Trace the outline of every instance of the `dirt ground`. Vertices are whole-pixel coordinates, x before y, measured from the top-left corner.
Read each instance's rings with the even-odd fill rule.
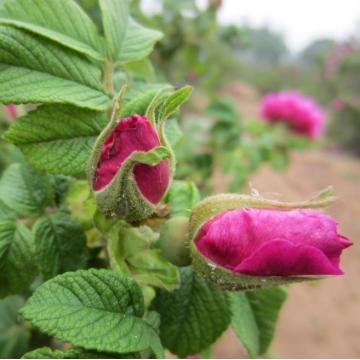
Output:
[[[292,285],[289,290],[289,297],[281,313],[274,341],[270,353],[271,357],[288,358],[360,358],[360,288],[359,284],[360,262],[360,161],[343,154],[327,150],[318,150],[293,153],[289,168],[283,173],[276,172],[266,165],[250,179],[250,184],[265,197],[273,197],[285,200],[301,200],[311,196],[328,185],[333,185],[338,201],[326,211],[338,220],[340,233],[353,241],[354,245],[345,252],[342,258],[342,265],[345,275],[314,283]],[[246,354],[233,333],[226,332],[215,348],[214,356],[225,358],[244,358]],[[256,96],[239,85],[232,92],[239,100],[239,107],[249,116],[256,115],[255,108],[248,103],[256,104]]]

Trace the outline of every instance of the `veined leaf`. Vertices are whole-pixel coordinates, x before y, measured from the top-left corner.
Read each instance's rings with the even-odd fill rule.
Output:
[[[0,200],[0,221],[7,220],[15,219],[16,217],[16,212],[11,209],[4,203]]]
[[[92,269],[65,273],[50,280],[38,288],[22,310],[24,317],[45,333],[89,350],[122,353],[136,352],[151,348],[159,358],[163,356],[161,344],[155,331],[150,325],[141,318],[144,313],[144,302],[140,287],[131,279],[120,274],[107,270],[98,270]]]
[[[140,60],[144,58],[151,53],[156,42],[163,37],[162,33],[156,30],[145,27],[141,25],[133,19],[129,18],[128,24],[121,48],[119,50],[117,58],[117,64],[122,64]]]
[[[6,0],[1,3],[0,10],[0,24],[6,24],[27,30],[50,39],[72,49],[87,55],[97,60],[104,60],[102,45],[102,40],[98,33],[95,25],[92,21],[76,2],[72,0]]]
[[[30,330],[24,327],[23,321],[19,321],[18,316],[18,310],[23,306],[24,302],[22,297],[16,295],[14,296],[10,296],[4,299],[0,300],[0,358],[20,358],[28,348],[28,344],[30,337]]]
[[[121,355],[112,353],[98,352],[94,351],[90,351],[79,348],[74,348],[65,350],[51,349],[47,347],[43,347],[34,350],[23,355],[22,359],[114,359],[118,358],[131,359],[141,358],[140,354],[138,353],[123,354]]]
[[[100,82],[101,70],[87,60],[81,55],[70,49],[61,46],[47,39],[10,26],[0,25],[0,102],[5,103],[67,103],[95,110],[106,110],[110,98],[102,91]]]
[[[38,168],[54,174],[78,174],[85,171],[88,159],[93,146],[98,135],[107,122],[105,114],[78,108],[68,105],[44,105],[13,122],[4,136],[5,139],[15,144],[20,148],[31,163]]]
[[[129,0],[99,0],[99,2],[102,14],[102,19],[106,42],[107,46],[108,54],[113,61],[116,61],[123,43],[127,29],[128,24],[129,12]]]
[[[0,298],[8,296],[8,295],[20,292],[29,286],[35,277],[37,272],[34,250],[34,241],[31,233],[24,224],[19,224],[9,221],[0,222]]]
[[[233,315],[232,324],[235,332],[242,342],[248,351],[250,357],[255,358],[266,352],[273,338],[277,319],[281,308],[286,298],[287,294],[285,288],[281,287],[246,292],[232,293],[230,295],[232,311]]]
[[[230,305],[228,299],[227,294],[216,289],[211,288],[193,271],[191,267],[181,268],[181,279],[180,288],[171,293],[163,290],[159,290],[153,304],[156,311],[158,311],[161,317],[160,328],[160,336],[164,345],[172,352],[183,358],[189,355],[198,353],[205,349],[215,341],[228,326],[230,322]]]
[[[48,279],[64,272],[83,268],[86,264],[88,257],[85,234],[81,227],[69,214],[63,212],[59,212],[51,216],[40,218],[34,225],[32,229],[35,241],[37,261],[44,279]]]
[[[0,180],[0,199],[9,208],[15,211],[17,215],[26,216],[31,216],[42,213],[43,210],[53,202],[54,198],[53,188],[50,177],[48,175],[36,170],[24,163],[12,163],[3,174]]]

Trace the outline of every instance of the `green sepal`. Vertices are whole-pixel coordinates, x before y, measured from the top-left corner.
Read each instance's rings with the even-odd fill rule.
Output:
[[[332,189],[329,187],[320,192],[318,195],[306,201],[296,202],[282,202],[275,200],[269,200],[253,196],[237,194],[222,194],[211,196],[205,199],[193,208],[191,212],[189,228],[190,250],[194,270],[200,274],[206,281],[224,290],[235,291],[274,287],[291,283],[323,279],[331,276],[315,276],[311,275],[303,276],[252,276],[239,273],[233,272],[215,263],[200,253],[196,247],[194,242],[201,227],[213,217],[225,211],[246,207],[269,208],[285,210],[304,208],[320,208],[328,206],[335,199]]]

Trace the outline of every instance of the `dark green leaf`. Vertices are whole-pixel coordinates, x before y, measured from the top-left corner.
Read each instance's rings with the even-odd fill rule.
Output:
[[[144,315],[144,303],[140,287],[131,279],[109,270],[98,270],[93,269],[65,273],[50,280],[38,288],[22,310],[24,317],[45,333],[89,350],[122,353],[136,352],[151,348],[159,358],[163,355],[161,345],[157,335],[150,325],[140,318]]]
[[[18,316],[18,311],[24,303],[23,297],[18,296],[10,296],[0,301],[0,358],[19,358],[27,349],[30,336],[29,330],[25,328],[23,323]]]
[[[6,0],[2,2],[0,9],[0,24],[8,24],[31,31],[37,34],[48,38],[63,45],[85,54],[97,60],[102,60],[104,57],[102,53],[102,44],[95,25],[83,10],[72,0]]]
[[[53,202],[54,198],[53,188],[51,178],[47,175],[36,170],[24,163],[14,163],[8,167],[0,180],[0,200],[11,209],[15,211],[17,215],[27,216],[31,216],[42,213],[43,210]]]
[[[59,212],[53,215],[41,218],[34,224],[33,230],[39,267],[41,272],[45,279],[47,279],[64,272],[83,268],[86,264],[88,257],[85,234],[81,227],[69,214],[63,212]]]
[[[31,163],[38,168],[54,174],[79,174],[85,171],[88,159],[93,146],[98,135],[107,122],[105,114],[68,105],[44,105],[16,120],[4,135],[5,139],[16,145],[20,148]]]
[[[36,260],[35,262],[34,240],[30,231],[23,224],[19,224],[9,221],[2,221],[0,224],[0,298],[16,293],[20,292],[28,287],[34,279],[37,273]]]
[[[215,341],[228,326],[230,322],[230,305],[228,299],[227,294],[216,289],[211,288],[193,271],[191,267],[181,269],[181,283],[180,288],[171,293],[163,290],[159,291],[153,303],[155,310],[158,311],[161,317],[160,330],[160,336],[163,343],[169,350],[182,358],[188,355],[195,354],[205,349]]]
[[[244,293],[233,293],[230,295],[233,315],[232,324],[235,332],[249,352],[250,357],[258,357],[266,352],[271,342],[274,335],[276,323],[280,310],[286,298],[287,293],[284,287],[278,288],[263,289]]]

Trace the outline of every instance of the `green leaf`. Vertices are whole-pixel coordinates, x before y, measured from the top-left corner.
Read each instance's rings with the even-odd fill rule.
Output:
[[[14,27],[0,25],[0,101],[5,104],[10,103],[66,103],[95,110],[105,110],[109,103],[109,98],[101,89],[101,70],[90,62],[80,54],[68,48],[63,47],[46,38],[38,36]]]
[[[127,262],[133,270],[133,275],[136,280],[141,283],[161,288],[170,291],[178,287],[179,283],[179,273],[177,267],[166,260],[159,249],[148,249],[127,258]]]
[[[228,326],[230,322],[230,305],[228,299],[227,294],[216,289],[211,288],[194,272],[190,266],[181,270],[181,287],[171,293],[163,290],[159,291],[153,303],[154,309],[159,312],[161,317],[160,330],[160,336],[163,343],[169,350],[182,358],[189,355],[198,353],[205,349],[215,341]]]
[[[18,310],[23,306],[24,302],[23,298],[15,295],[16,296],[10,296],[0,301],[0,358],[19,358],[27,349],[30,336],[29,330],[24,327],[22,321],[19,321],[18,314]]]
[[[129,16],[129,0],[99,0],[99,2],[102,14],[102,19],[105,36],[107,47],[109,57],[115,62],[119,55],[125,36],[127,28]]]
[[[140,60],[144,58],[149,55],[152,51],[155,43],[163,37],[162,33],[156,30],[145,27],[141,25],[133,19],[129,18],[128,22],[125,36],[117,58],[117,64],[122,64]]]
[[[26,216],[31,216],[42,213],[46,207],[53,203],[54,197],[53,189],[50,176],[38,171],[24,163],[12,163],[3,174],[0,180],[0,200],[11,209],[15,211],[17,215]]]
[[[160,117],[160,121],[163,121],[169,117],[177,111],[181,104],[188,100],[192,91],[192,87],[190,86],[185,86],[180,89],[176,90],[171,96],[169,96],[161,107],[159,117]]]
[[[83,268],[86,264],[88,259],[88,254],[86,246],[86,239],[85,234],[81,227],[69,214],[62,212],[56,214],[38,219],[34,225],[32,230],[35,238],[36,252],[41,273],[46,280],[64,272]]]
[[[54,174],[79,174],[85,171],[87,162],[96,139],[100,132],[107,122],[105,114],[68,105],[44,105],[18,119],[13,123],[3,137],[19,147],[30,162],[38,168]]]
[[[184,135],[179,126],[176,118],[171,118],[166,122],[165,127],[165,134],[172,148],[174,148],[181,140],[184,136]]]
[[[266,352],[271,342],[274,335],[276,323],[280,310],[287,296],[285,288],[281,287],[279,288],[263,289],[244,293],[242,292],[230,294],[232,313],[233,313],[232,324],[235,332],[242,342],[248,351],[250,357],[254,358],[258,357]]]
[[[148,58],[145,58],[140,60],[131,62],[123,65],[123,69],[127,72],[131,74],[134,78],[141,79],[145,81],[150,82],[154,81],[156,78],[155,70],[151,62]]]
[[[87,55],[97,60],[103,60],[104,58],[102,47],[102,41],[93,22],[75,1],[71,0],[34,0],[30,1],[26,0],[6,0],[2,2],[0,9],[0,24],[6,24],[21,28],[50,39],[60,44]]]
[[[131,359],[140,358],[140,354],[136,353],[131,353],[119,355],[119,354],[101,352],[91,351],[86,350],[79,348],[74,348],[65,350],[51,349],[47,347],[43,347],[34,350],[23,355],[22,359],[111,359],[118,358]]]
[[[11,209],[4,203],[0,200],[0,221],[7,220],[11,220],[16,218],[16,212]]]
[[[158,357],[163,356],[161,345],[157,335],[150,325],[140,318],[144,315],[144,303],[140,287],[131,279],[120,274],[107,270],[98,270],[92,269],[85,271],[69,272],[58,276],[48,281],[38,288],[22,310],[24,317],[45,333],[89,350],[121,353],[138,352],[152,347]]]
[[[0,226],[0,298],[3,297],[20,292],[28,287],[34,279],[37,273],[34,249],[34,240],[30,231],[23,224],[19,224],[9,221],[1,221]]]
[[[200,201],[201,197],[199,191],[194,183],[189,181],[176,180],[173,181],[167,194],[165,198],[166,203],[170,204],[171,208],[171,216],[178,216],[180,215],[189,216],[191,208],[198,202]]]

